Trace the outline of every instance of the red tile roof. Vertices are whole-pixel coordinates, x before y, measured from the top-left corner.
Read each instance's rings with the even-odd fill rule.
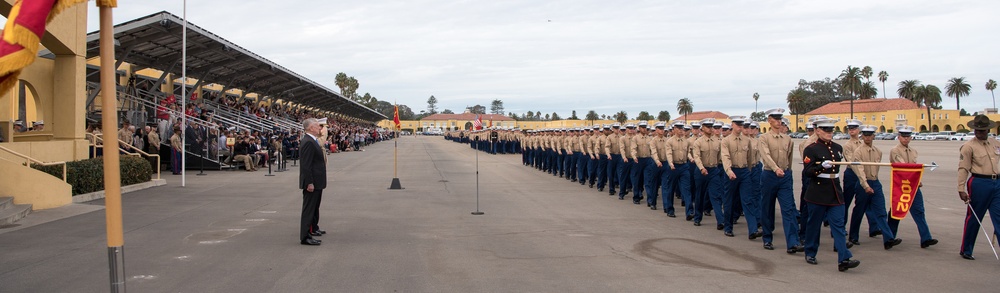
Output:
[[[471,121],[476,118],[476,114],[470,113],[463,113],[461,114],[435,114],[425,117],[420,120],[460,120]],[[505,115],[495,114],[481,114],[480,117],[481,121],[487,121],[491,120],[496,121],[513,121],[515,120]]]
[[[697,112],[693,112],[687,115],[686,120],[690,121],[697,120],[701,120],[706,118],[723,119],[728,119],[730,116],[724,113],[717,111],[699,111]],[[678,120],[684,120],[686,116],[680,115],[673,119]]]
[[[854,113],[860,113],[883,112],[885,111],[896,110],[921,109],[915,102],[903,98],[885,99],[881,98],[876,99],[854,100]],[[805,114],[808,115],[825,115],[832,114],[849,113],[851,106],[850,101],[841,101],[827,104]]]

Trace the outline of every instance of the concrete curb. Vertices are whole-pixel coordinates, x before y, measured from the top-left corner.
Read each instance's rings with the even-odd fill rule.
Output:
[[[148,182],[125,186],[121,187],[122,194],[131,192],[150,188],[159,186],[166,185],[166,179],[153,179]],[[95,192],[73,196],[73,203],[82,203],[105,198],[105,193],[103,190]]]

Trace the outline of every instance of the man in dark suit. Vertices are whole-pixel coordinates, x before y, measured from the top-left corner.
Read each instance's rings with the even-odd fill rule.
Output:
[[[325,153],[317,140],[324,128],[318,120],[310,118],[303,121],[303,127],[306,133],[299,142],[300,164],[300,187],[303,191],[303,206],[300,227],[300,240],[302,245],[320,245],[322,241],[312,238],[312,236],[320,236],[326,233],[318,228],[319,208],[322,196],[322,190],[327,186],[326,173],[326,164]]]

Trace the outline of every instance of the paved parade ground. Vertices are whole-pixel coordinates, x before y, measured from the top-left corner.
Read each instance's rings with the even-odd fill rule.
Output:
[[[329,155],[330,185],[322,200],[320,227],[328,232],[321,246],[300,246],[297,231],[302,203],[297,167],[268,178],[262,172],[214,171],[207,176],[187,176],[187,187],[180,187],[180,177],[167,174],[168,185],[124,194],[125,265],[128,291],[136,292],[746,292],[751,291],[806,292],[997,292],[1000,266],[981,233],[975,249],[976,261],[963,260],[958,254],[965,210],[955,191],[959,142],[913,142],[923,162],[935,161],[943,167],[925,174],[924,194],[929,226],[940,244],[921,250],[915,225],[909,217],[901,222],[899,233],[903,243],[886,252],[879,238],[867,238],[862,232],[861,244],[851,250],[862,266],[839,273],[828,232],[823,232],[817,266],[805,263],[802,253],[786,255],[781,224],[775,226],[775,251],[763,250],[760,240],[748,241],[744,221],[735,227],[736,237],[724,237],[709,216],[701,228],[665,214],[521,165],[520,155],[479,155],[481,217],[469,214],[476,209],[476,152],[467,145],[450,142],[440,137],[406,137],[399,139],[399,177],[405,190],[386,190],[392,178],[393,142],[381,142],[364,151]],[[104,214],[102,209],[31,226],[0,229],[0,292],[105,292],[109,289]],[[31,223],[65,210],[82,209],[77,205],[34,213],[20,223]],[[876,143],[887,156],[895,140]],[[888,189],[888,168],[880,172]],[[85,203],[100,208],[102,200]],[[796,169],[796,195],[800,186]]]

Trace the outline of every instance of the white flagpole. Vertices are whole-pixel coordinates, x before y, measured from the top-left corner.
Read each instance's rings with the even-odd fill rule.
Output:
[[[186,16],[186,0],[184,0],[182,14],[183,21],[182,30],[182,49],[181,47],[182,54],[181,103],[181,137],[182,141],[181,170],[182,187],[186,186],[186,152],[187,148],[186,141],[186,127],[187,123],[186,114],[186,47],[187,23]]]

